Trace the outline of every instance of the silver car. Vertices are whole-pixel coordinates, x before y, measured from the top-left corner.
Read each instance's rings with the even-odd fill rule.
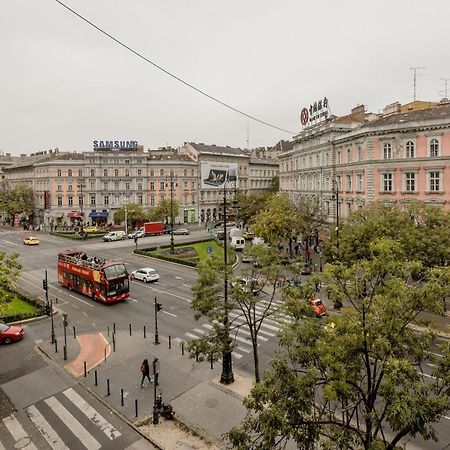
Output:
[[[155,269],[147,267],[148,268],[142,268],[131,272],[130,278],[133,280],[133,279],[140,280],[146,283],[149,282],[154,282],[159,280],[159,275],[156,271]]]

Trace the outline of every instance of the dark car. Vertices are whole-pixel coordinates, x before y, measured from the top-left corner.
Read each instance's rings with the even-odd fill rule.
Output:
[[[9,325],[0,322],[0,343],[8,344],[12,342],[21,340],[24,336],[24,332],[23,328],[19,326]]]
[[[174,230],[173,233],[175,235],[189,235],[190,233],[188,229],[187,229],[179,228],[181,229]]]
[[[307,265],[303,267],[300,272],[301,275],[311,275],[312,271],[310,266],[308,265]]]
[[[216,238],[219,240],[224,240],[225,235],[224,231],[218,231],[216,234]]]

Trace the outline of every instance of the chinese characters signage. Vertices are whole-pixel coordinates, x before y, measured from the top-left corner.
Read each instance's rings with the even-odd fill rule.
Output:
[[[302,125],[305,126],[312,125],[327,119],[329,115],[329,111],[328,100],[325,96],[324,98],[315,102],[309,106],[309,108],[304,107],[301,112],[300,119]]]

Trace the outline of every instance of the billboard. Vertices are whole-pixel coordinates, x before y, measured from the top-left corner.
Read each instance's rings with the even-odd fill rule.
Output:
[[[238,169],[238,164],[236,163],[212,162],[208,161],[201,163],[201,189],[222,188],[226,188],[237,187]]]

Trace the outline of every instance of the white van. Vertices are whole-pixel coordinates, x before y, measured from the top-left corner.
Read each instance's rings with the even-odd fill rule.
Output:
[[[103,240],[106,242],[116,241],[118,240],[122,240],[126,238],[126,234],[125,231],[112,231],[103,236]]]
[[[231,247],[232,247],[237,251],[242,251],[245,247],[245,240],[243,237],[239,236],[233,236],[231,240]]]

